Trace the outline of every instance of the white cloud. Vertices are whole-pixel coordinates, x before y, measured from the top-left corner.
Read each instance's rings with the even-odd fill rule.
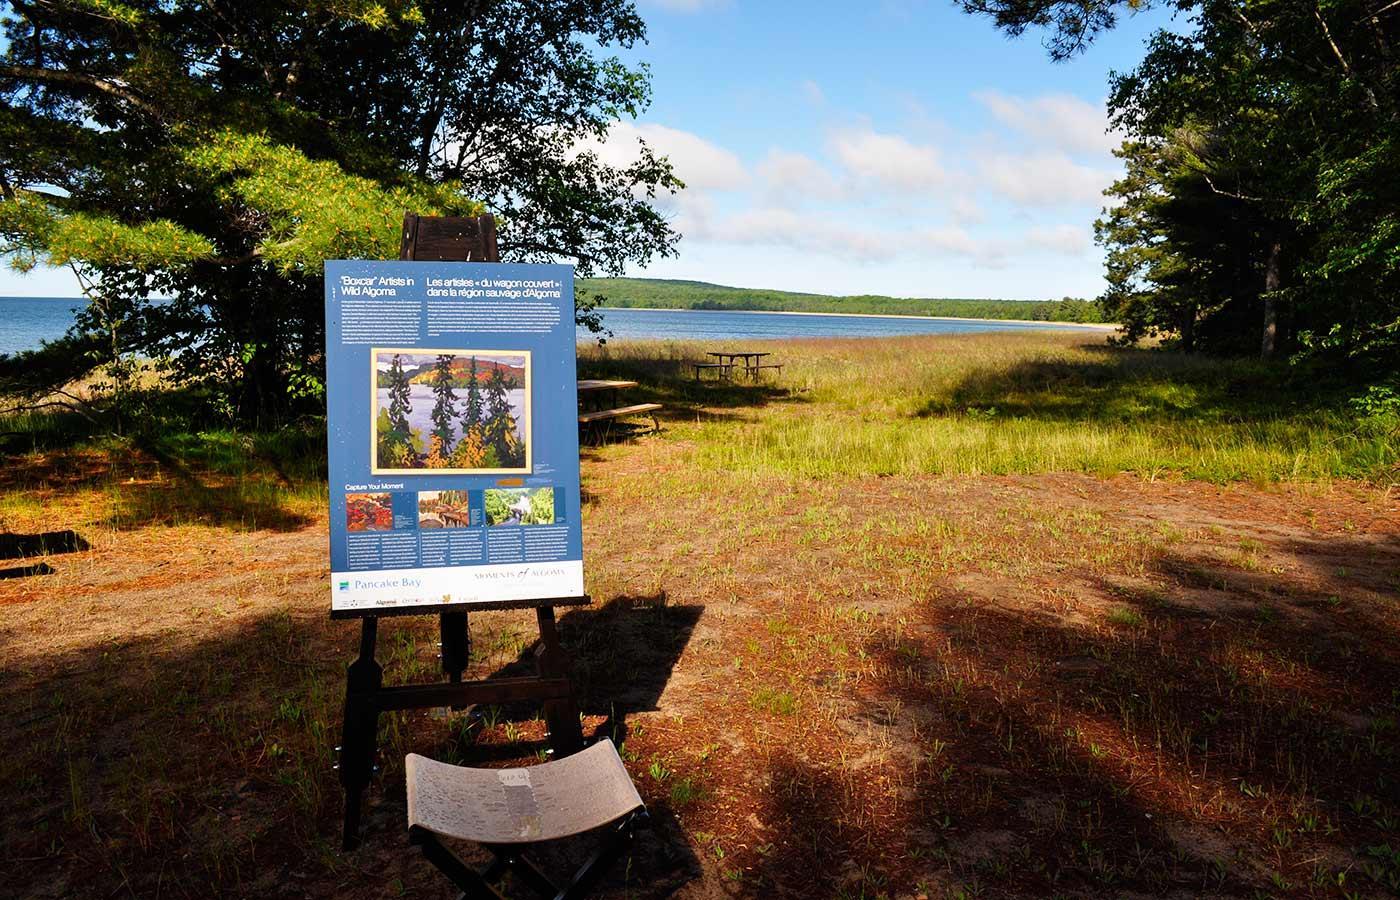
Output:
[[[998,153],[981,160],[976,166],[981,186],[1020,204],[1031,206],[1050,206],[1070,204],[1098,205],[1102,200],[1102,192],[1118,176],[1114,171],[1086,166],[1075,162],[1063,154],[1039,154],[1021,155]]]
[[[966,196],[958,196],[953,200],[949,211],[954,222],[965,225],[970,224],[979,224],[986,221],[986,213],[976,201]]]
[[[739,158],[733,153],[690,132],[652,123],[634,124],[620,121],[614,125],[603,143],[585,142],[581,147],[595,150],[604,162],[618,166],[628,165],[638,157],[638,140],[644,140],[653,151],[670,159],[677,176],[693,191],[730,190],[745,186],[749,181],[749,175]]]
[[[1092,248],[1091,228],[1085,225],[1062,224],[1051,226],[1039,226],[1030,228],[1025,235],[1026,242],[1032,246],[1066,256],[1076,256],[1086,254]]]
[[[931,146],[914,144],[900,135],[878,133],[868,129],[837,132],[830,138],[830,148],[835,158],[854,176],[893,189],[905,191],[927,191],[941,186],[947,178],[937,149]]]
[[[705,253],[707,248],[763,250],[817,263],[870,264],[876,271],[892,266],[959,266],[972,269],[1006,269],[1032,259],[1038,267],[1083,258],[1091,246],[1088,226],[1041,224],[1036,208],[1095,204],[1116,173],[1052,148],[1019,155],[1002,148],[989,153],[975,149],[968,135],[951,134],[935,142],[865,125],[829,132],[824,155],[799,152],[780,145],[772,147],[762,159],[748,165],[733,152],[694,133],[655,123],[618,123],[603,142],[584,145],[610,164],[625,165],[636,159],[639,139],[670,160],[688,189],[653,201],[683,237],[682,252]]]
[[[833,220],[825,216],[799,213],[789,209],[765,207],[740,212],[723,221],[712,237],[723,242],[787,247],[824,255],[861,261],[871,261],[889,259],[895,256],[899,248],[884,235],[847,223],[840,219]]]
[[[840,198],[844,192],[836,176],[820,163],[804,154],[772,149],[755,170],[770,201],[782,205],[804,205],[810,203],[829,203]]]
[[[1032,228],[1019,235],[974,234],[958,226],[935,226],[916,228],[893,228],[872,226],[851,216],[805,213],[777,207],[763,207],[741,211],[718,220],[705,222],[703,231],[686,233],[688,239],[704,245],[739,245],[749,248],[784,248],[825,260],[837,259],[858,263],[891,263],[897,260],[955,259],[986,268],[1001,268],[1017,257],[1046,255],[1069,257],[1081,256],[1089,245],[1084,229],[1068,225]]]
[[[927,255],[964,257],[984,261],[1004,255],[1005,249],[1001,240],[986,237],[976,238],[960,227],[936,227],[923,229],[912,233],[910,241],[910,249]]]
[[[1068,153],[1091,154],[1106,154],[1121,143],[1122,135],[1108,132],[1108,120],[1105,108],[1069,94],[1048,94],[1031,98],[1012,96],[996,90],[975,91],[973,97],[984,105],[999,122],[1036,140]]]

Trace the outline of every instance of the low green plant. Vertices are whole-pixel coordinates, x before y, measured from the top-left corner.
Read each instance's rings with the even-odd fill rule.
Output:
[[[1119,607],[1112,610],[1108,615],[1108,620],[1113,624],[1132,627],[1137,627],[1143,625],[1145,621],[1144,617],[1137,611],[1127,607]]]
[[[779,691],[766,687],[760,687],[752,693],[749,700],[750,706],[756,710],[780,715],[789,716],[796,712],[797,702],[792,693]]]
[[[702,799],[705,791],[692,775],[672,782],[670,790],[670,800],[672,808],[678,810],[686,807]]]

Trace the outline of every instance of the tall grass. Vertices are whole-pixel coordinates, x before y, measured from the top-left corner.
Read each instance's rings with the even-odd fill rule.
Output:
[[[693,457],[703,465],[734,471],[779,472],[814,477],[873,474],[1000,474],[1072,471],[1102,474],[1177,475],[1216,482],[1358,478],[1392,482],[1397,476],[1396,422],[1358,416],[1335,397],[1302,382],[1284,366],[1110,347],[1100,336],[1007,333],[969,336],[925,336],[891,340],[830,340],[772,343],[765,346],[785,367],[777,383],[783,393],[748,388],[756,406],[719,417],[689,416],[673,427],[694,444]],[[684,386],[685,362],[720,344],[637,343],[582,350],[585,370],[637,374],[681,402],[711,393],[726,407],[743,407],[732,387]]]
[[[66,413],[30,413],[0,418],[0,430],[10,434],[9,469],[0,480],[0,522],[44,522],[57,495],[84,502],[88,518],[122,530],[157,524],[215,523],[239,529],[290,528],[309,522],[324,510],[327,498],[324,425],[314,421],[263,432],[241,432],[225,428],[192,430],[150,428],[133,434],[114,434]],[[74,493],[75,486],[93,489]]]

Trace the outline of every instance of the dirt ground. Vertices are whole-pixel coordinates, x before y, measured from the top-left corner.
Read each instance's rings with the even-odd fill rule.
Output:
[[[1400,507],[1392,494],[1359,485],[1250,486],[1072,475],[804,480],[696,471],[686,442],[662,435],[587,451],[584,464],[586,561],[594,606],[561,615],[589,734],[614,736],[657,822],[604,892],[614,897],[1332,896],[1383,896],[1400,890]],[[0,579],[3,895],[55,897],[180,896],[454,897],[406,843],[402,754],[502,765],[537,751],[544,728],[533,710],[488,710],[482,718],[419,711],[386,718],[361,851],[340,853],[335,759],[344,671],[358,638],[354,623],[328,621],[326,526],[316,503],[256,522],[204,512],[158,524],[132,524],[109,511],[135,493],[172,491],[164,476],[132,458],[116,488],[104,471],[64,477],[79,461],[51,458],[46,476],[2,486],[40,501],[7,513],[7,532],[76,530],[86,549],[24,561],[53,571]],[[527,612],[472,615],[476,675],[515,669],[528,654],[534,623]],[[387,682],[433,680],[437,669],[434,621],[386,620],[380,635]]]

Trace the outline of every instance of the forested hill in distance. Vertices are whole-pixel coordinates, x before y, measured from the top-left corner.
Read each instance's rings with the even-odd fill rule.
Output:
[[[1105,320],[1094,302],[1074,298],[1046,301],[933,298],[899,298],[874,295],[840,296],[730,287],[697,281],[641,278],[580,278],[576,283],[587,296],[601,295],[603,307],[714,310],[751,310],[793,312],[906,315],[1012,320],[1099,323]]]

